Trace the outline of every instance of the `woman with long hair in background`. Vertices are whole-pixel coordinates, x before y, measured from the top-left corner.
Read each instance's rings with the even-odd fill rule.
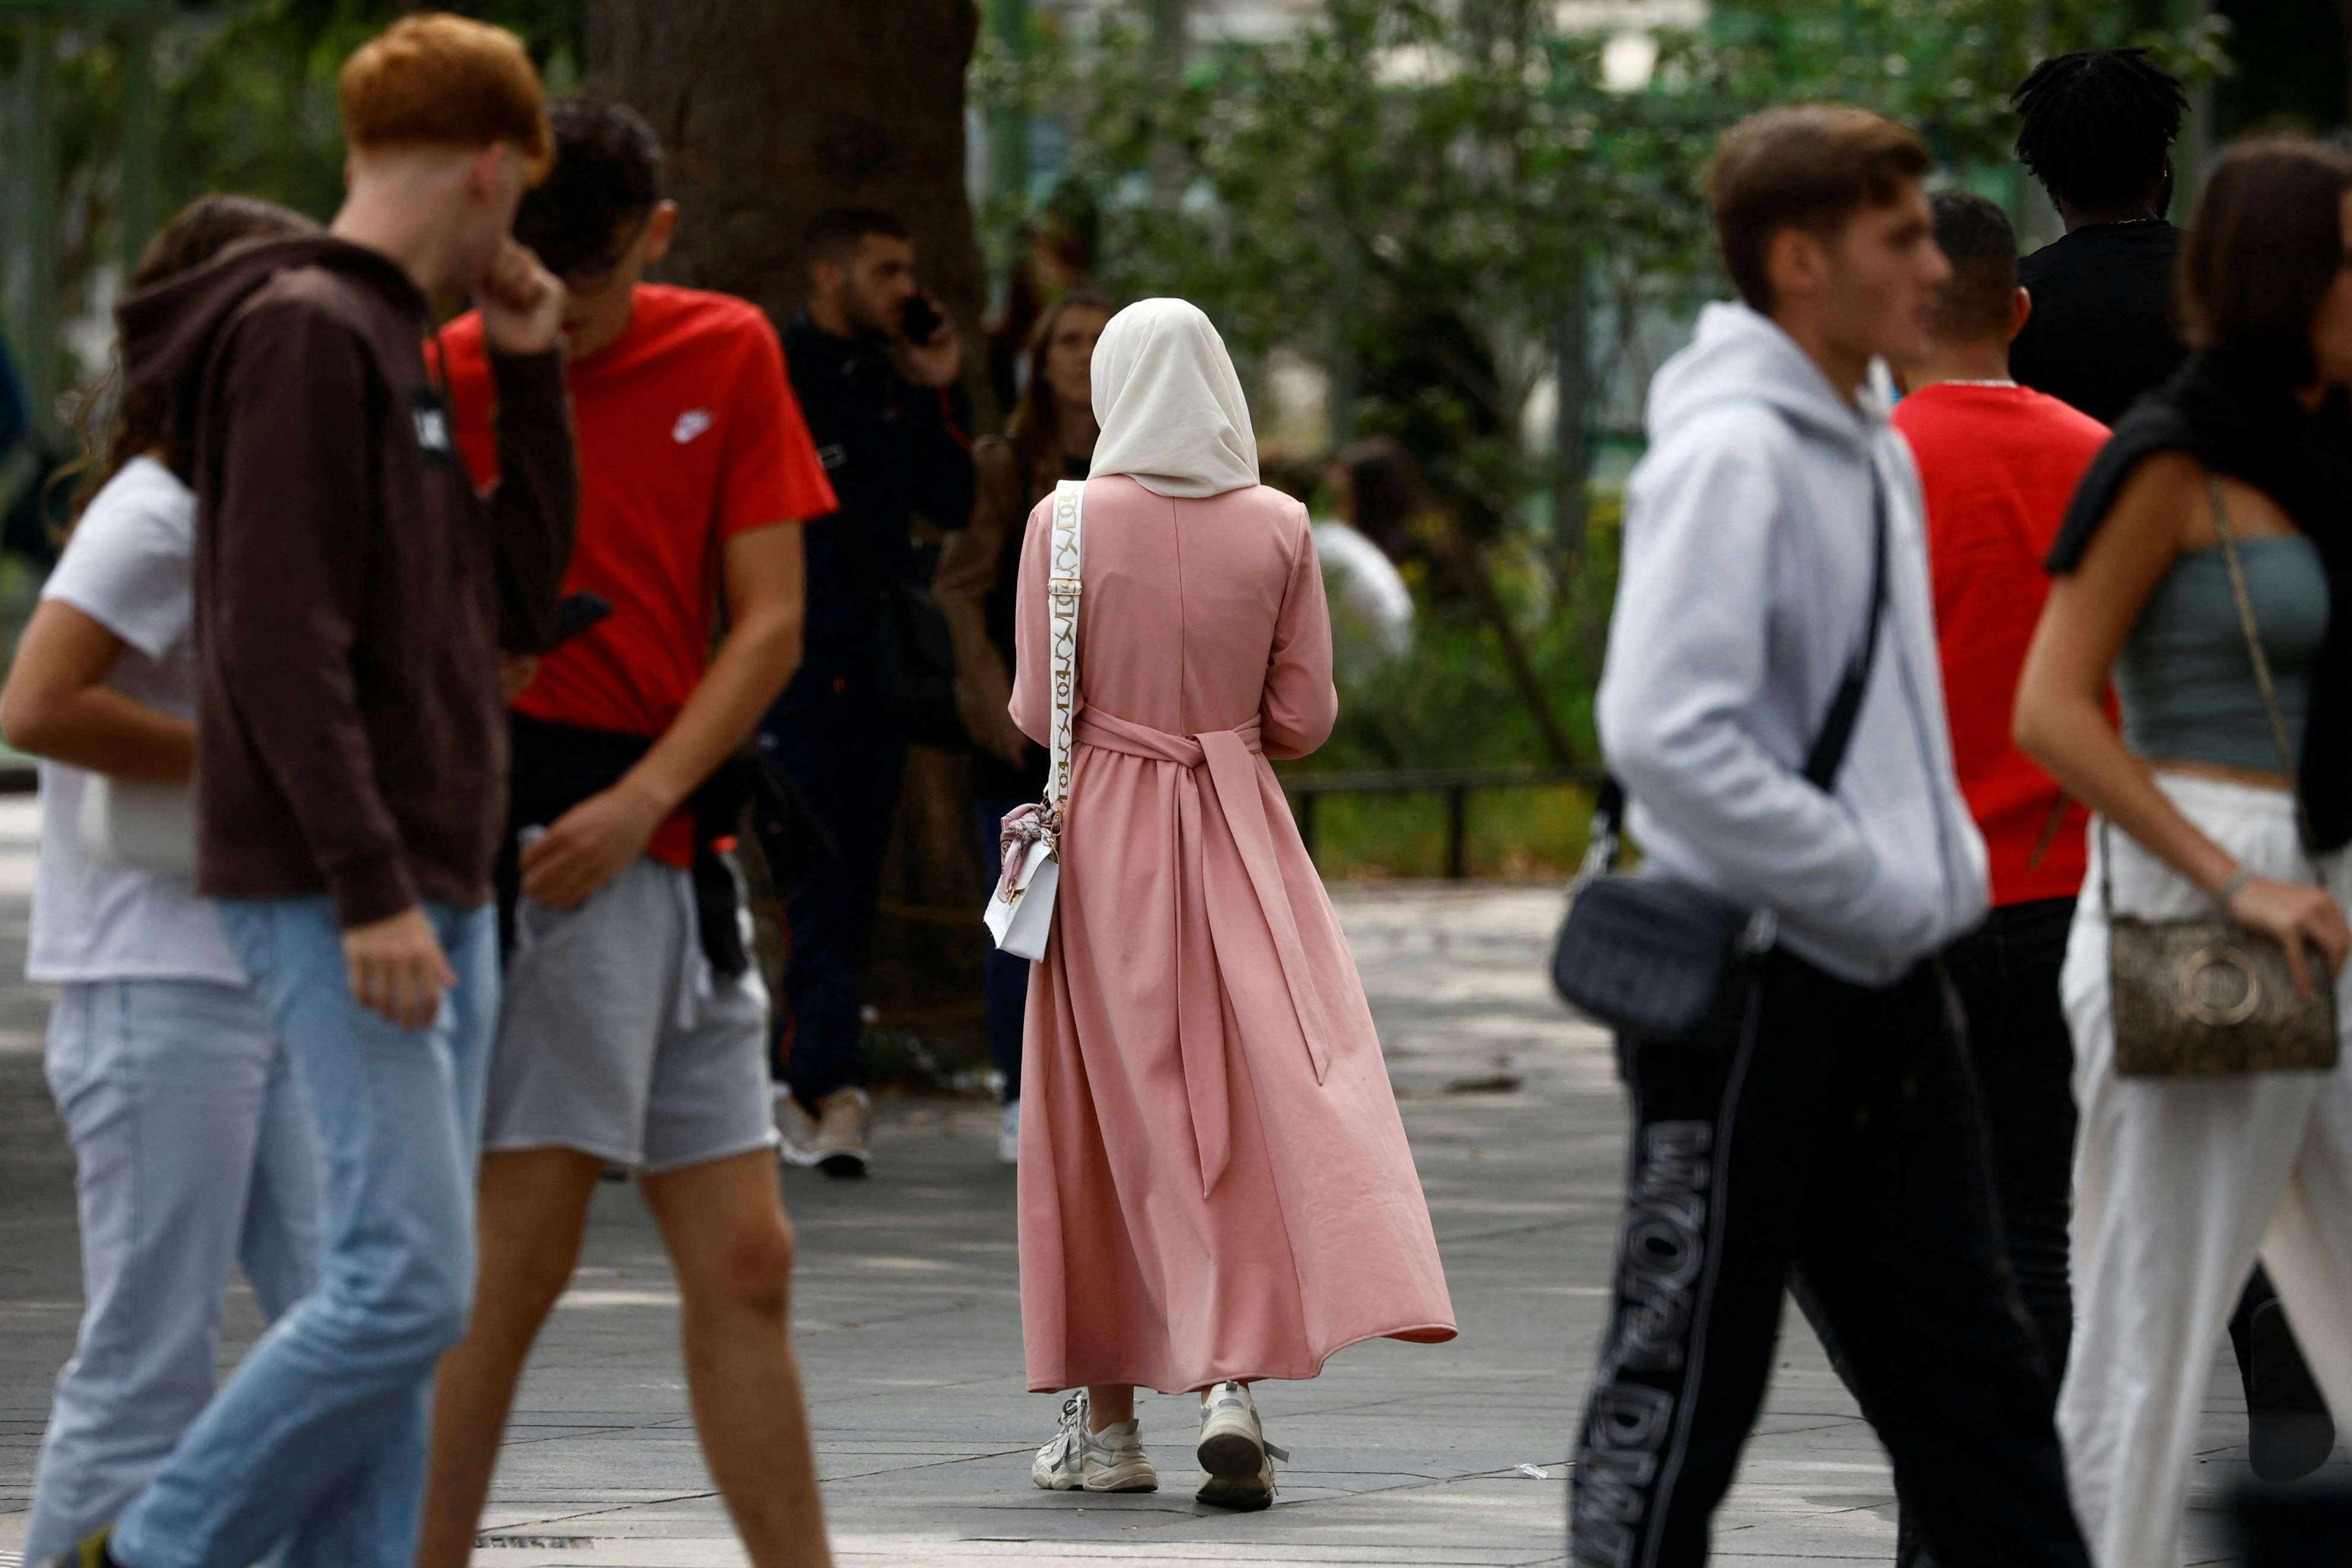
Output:
[[[184,786],[194,760],[193,559],[196,506],[182,455],[167,447],[168,410],[140,395],[126,395],[89,442],[82,509],[0,691],[0,722],[11,745],[40,756],[41,832],[26,971],[29,981],[58,985],[44,1067],[75,1153],[86,1306],[74,1353],[58,1378],[38,1464],[24,1561],[43,1563],[113,1520],[160,1467],[212,1395],[224,1297],[233,1268],[241,1264],[264,1314],[273,1319],[311,1289],[317,1247],[318,1182],[311,1137],[290,1068],[229,946],[217,913],[172,852],[173,786]],[[313,230],[300,215],[254,198],[215,195],[190,205],[151,244],[131,281],[134,291],[197,269],[238,243]],[[131,831],[142,801],[149,827]]]
[[[2181,294],[2195,354],[2182,371],[2137,402],[2083,478],[2048,563],[2055,577],[2021,679],[2014,720],[2018,742],[2097,816],[2060,984],[2074,1047],[2079,1125],[2072,1246],[2076,1324],[2058,1409],[2077,1510],[2101,1568],[2167,1568],[2180,1562],[2184,1496],[2215,1342],[2260,1255],[2330,1405],[2352,1415],[2352,1083],[2341,1068],[2170,1076],[2119,1071],[2122,1048],[2154,1043],[2147,1026],[2120,1041],[2111,914],[2157,921],[2225,915],[2280,944],[2304,994],[2333,984],[2339,1037],[2352,1019],[2346,909],[2352,896],[2352,158],[2309,142],[2284,138],[2233,147],[2212,171],[2181,254]],[[2190,961],[2163,979],[2189,1012],[2211,1013]],[[2120,734],[2103,706],[2111,679],[2121,710]]]
[[[1091,402],[1091,356],[1112,311],[1108,300],[1086,289],[1071,289],[1045,309],[1029,338],[1026,374],[1004,437],[986,437],[975,444],[976,501],[970,527],[947,535],[935,576],[934,595],[955,637],[957,708],[975,747],[969,777],[983,864],[992,877],[998,860],[1001,821],[1015,806],[1039,799],[1045,783],[1046,753],[1015,727],[1008,711],[1015,658],[1015,601],[1026,517],[1060,479],[1085,479],[1098,431]],[[1023,1030],[1030,963],[1013,954],[991,950],[985,970],[986,1026],[992,1058],[1004,1083],[999,1159],[1010,1164],[1017,1158]]]

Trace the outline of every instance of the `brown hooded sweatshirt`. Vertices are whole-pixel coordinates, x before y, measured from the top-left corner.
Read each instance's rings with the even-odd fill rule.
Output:
[[[560,352],[491,359],[499,408],[498,489],[478,498],[453,450],[446,414],[422,353],[434,326],[423,294],[386,255],[330,237],[303,237],[236,247],[205,268],[133,297],[119,308],[129,386],[166,408],[173,460],[198,495],[194,623],[199,668],[196,763],[197,890],[221,898],[330,895],[345,928],[387,919],[425,898],[467,908],[483,903],[506,804],[506,730],[497,655],[549,647],[573,527],[578,488]]]

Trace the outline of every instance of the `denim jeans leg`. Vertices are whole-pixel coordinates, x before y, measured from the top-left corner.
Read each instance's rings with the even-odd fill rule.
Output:
[[[1007,1103],[1019,1100],[1026,1000],[1031,966],[1030,961],[992,947],[985,959],[984,984],[986,1026],[993,1061],[1003,1079],[1003,1099]],[[975,791],[973,801],[983,868],[992,885],[1001,867],[1001,825],[1005,815],[1028,801],[1025,796]]]
[[[114,1551],[128,1568],[246,1568],[319,1511],[330,1495],[373,1475],[373,1489],[341,1499],[369,1525],[367,1538],[346,1537],[340,1568],[403,1568],[413,1560],[423,1462],[424,1404],[435,1362],[463,1333],[473,1279],[472,1204],[482,1078],[496,1002],[494,915],[426,905],[461,982],[428,1028],[405,1032],[359,1006],[350,994],[339,927],[330,900],[317,897],[224,901],[227,931],[298,1072],[317,1131],[322,1165],[320,1286],[273,1326],[119,1524]]]
[[[387,1420],[383,1439],[341,1477],[298,1525],[277,1568],[340,1568],[350,1563],[373,1568],[408,1568],[414,1557],[429,1438],[432,1380],[428,1372],[410,1403]],[[428,904],[446,954],[460,983],[449,997],[450,1037],[459,1117],[469,1161],[478,1161],[484,1094],[499,1010],[499,947],[495,906],[460,912]]]
[[[310,1117],[292,1066],[281,1050],[275,1052],[261,1106],[259,1129],[247,1197],[237,1258],[265,1315],[273,1321],[317,1287],[320,1188]]]
[[[26,1561],[40,1562],[118,1516],[162,1467],[213,1394],[223,1295],[244,1241],[272,1255],[267,1280],[255,1277],[264,1310],[274,1317],[308,1287],[315,1259],[316,1228],[308,1215],[257,1214],[233,1173],[272,1168],[316,1204],[309,1128],[271,1126],[269,1083],[284,1063],[260,1007],[244,986],[159,979],[68,984],[53,1010],[47,1068],[75,1153],[87,1306],[74,1355],[59,1377],[42,1450],[26,1544]]]

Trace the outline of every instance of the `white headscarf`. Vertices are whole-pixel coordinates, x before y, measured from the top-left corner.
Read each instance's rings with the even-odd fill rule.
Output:
[[[1125,474],[1158,495],[1186,498],[1206,497],[1258,484],[1257,449],[1246,401],[1225,347],[1205,313],[1183,300],[1162,298],[1139,300],[1113,316],[1097,343],[1091,364],[1093,405],[1100,431],[1090,467],[1091,475]]]

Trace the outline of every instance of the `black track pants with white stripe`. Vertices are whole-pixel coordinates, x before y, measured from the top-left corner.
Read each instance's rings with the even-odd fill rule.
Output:
[[[1767,959],[1741,1035],[1707,1047],[1619,1042],[1633,1110],[1627,1201],[1615,1268],[1615,1299],[1580,1439],[1571,1495],[1570,1551],[1576,1568],[1693,1568],[1707,1560],[1709,1524],[1765,1394],[1787,1287],[1800,1281],[1835,1332],[1860,1403],[1891,1455],[1901,1491],[1945,1568],[2087,1568],[2089,1559],[2067,1499],[2050,1377],[2003,1258],[1982,1119],[1941,971],[1929,964],[1883,991],[1854,986],[1780,952]]]

